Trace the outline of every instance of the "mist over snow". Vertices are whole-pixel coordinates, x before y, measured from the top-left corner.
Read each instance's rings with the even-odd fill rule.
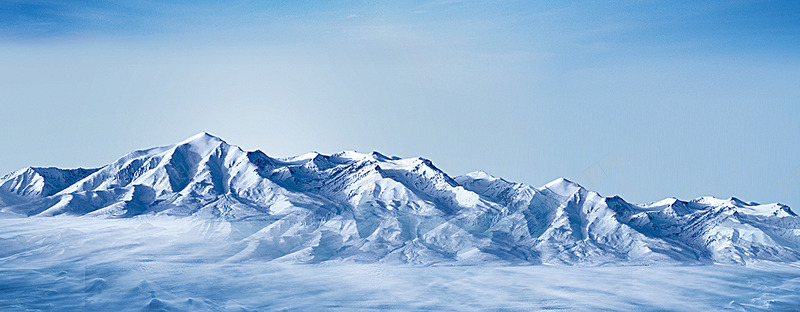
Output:
[[[381,263],[329,262],[317,264],[297,264],[253,259],[241,261],[227,260],[241,248],[235,245],[246,235],[233,229],[234,224],[193,218],[158,217],[99,220],[95,218],[61,216],[49,218],[0,219],[0,309],[7,311],[41,310],[49,311],[250,311],[293,310],[309,311],[394,310],[476,311],[497,310],[520,311],[542,310],[665,311],[793,311],[800,303],[800,268],[795,264],[763,263],[746,265],[658,266],[508,266],[497,264],[474,266],[412,266]]]
[[[623,2],[505,1],[184,1],[0,0],[0,311],[377,311],[800,311],[800,87],[800,1],[627,1]]]
[[[650,204],[632,204],[617,196],[604,197],[562,177],[539,188],[513,182],[479,171],[452,178],[426,158],[402,158],[383,154],[348,151],[327,155],[312,153],[286,158],[273,158],[260,151],[246,151],[207,133],[200,133],[179,143],[132,152],[105,166],[91,169],[23,168],[0,178],[0,261],[1,309],[102,310],[244,311],[298,309],[486,310],[490,309],[689,310],[706,309],[783,310],[798,306],[800,219],[789,206],[704,197],[686,201],[670,198]]]

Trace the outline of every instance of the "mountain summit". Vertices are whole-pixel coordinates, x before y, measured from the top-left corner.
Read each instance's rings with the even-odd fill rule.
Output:
[[[427,159],[390,157],[376,152],[365,154],[350,151],[329,155],[313,153],[287,158],[273,158],[260,151],[245,151],[205,132],[176,144],[135,151],[103,167],[90,169],[24,168],[0,178],[0,210],[5,216],[36,217],[67,215],[110,218],[135,218],[164,215],[220,220],[231,224],[231,231],[244,235],[240,251],[230,261],[249,259],[300,262],[337,260],[402,262],[428,264],[499,261],[507,263],[682,263],[744,263],[757,260],[800,261],[800,218],[785,205],[749,203],[733,198],[727,200],[705,197],[685,202],[673,198],[646,205],[631,204],[618,197],[604,197],[562,177],[539,188],[498,178],[481,171],[452,178]]]

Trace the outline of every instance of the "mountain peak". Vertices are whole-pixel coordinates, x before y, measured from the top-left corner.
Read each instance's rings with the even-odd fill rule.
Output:
[[[374,151],[369,155],[375,159],[380,161],[391,160],[398,160],[402,158],[395,156],[388,156],[378,151]]]
[[[315,151],[311,151],[303,154],[284,158],[281,160],[284,160],[290,162],[302,162],[306,161],[311,160],[321,155],[320,153]]]
[[[662,206],[669,206],[674,204],[680,202],[680,200],[674,197],[668,197],[670,198],[666,198],[659,201],[653,202],[649,204],[646,205],[649,206],[655,206],[653,207]]]
[[[547,189],[559,195],[566,196],[570,196],[575,193],[579,191],[584,189],[582,186],[563,177],[561,177],[548,183],[542,188]]]
[[[83,168],[69,169],[64,169],[53,167],[26,167],[0,178],[0,189],[19,195],[33,198],[52,195],[91,174],[97,171],[100,168],[88,169]]]
[[[331,155],[332,158],[347,160],[359,160],[369,158],[371,158],[371,155],[367,154],[360,153],[356,151],[352,150],[346,150]]]
[[[482,170],[479,170],[477,171],[470,172],[464,175],[470,178],[477,180],[487,180],[492,181],[500,179]]]
[[[547,187],[563,185],[573,186],[582,188],[580,185],[567,179],[563,177],[559,177],[545,185]]]
[[[224,142],[222,139],[207,132],[200,132],[184,140],[177,144],[195,143],[200,142]]]
[[[220,138],[205,132],[201,132],[191,137],[172,146],[173,149],[187,150],[202,156],[203,157],[214,150],[220,147],[228,147],[228,144]]]

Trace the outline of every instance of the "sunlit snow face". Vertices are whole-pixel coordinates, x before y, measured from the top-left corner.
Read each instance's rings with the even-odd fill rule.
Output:
[[[785,205],[748,203],[734,198],[722,200],[705,196],[688,202],[672,199],[641,205],[631,204],[619,197],[606,198],[562,177],[538,188],[477,172],[452,178],[427,159],[390,157],[379,153],[363,154],[348,151],[327,156],[316,152],[288,158],[272,158],[261,152],[249,152],[204,132],[172,145],[134,151],[99,169],[26,168],[0,178],[0,212],[17,217],[47,217],[70,215],[104,218],[131,218],[161,216],[197,218],[231,225],[231,232],[247,237],[227,259],[316,263],[335,260],[383,261],[420,264],[452,263],[561,264],[742,263],[764,260],[786,262],[798,260],[795,213]]]

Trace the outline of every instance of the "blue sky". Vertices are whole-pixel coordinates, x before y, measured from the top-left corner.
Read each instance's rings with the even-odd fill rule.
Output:
[[[783,202],[800,209],[800,35],[800,4],[795,1],[641,1],[529,3],[525,1],[337,2],[314,3],[234,1],[225,4],[209,1],[7,1],[0,3],[0,133],[0,171],[7,172],[26,166],[90,167],[103,165],[134,149],[173,143],[205,130],[247,149],[260,149],[272,156],[289,156],[313,150],[329,153],[350,149],[429,158],[452,176],[481,169],[496,175],[539,186],[562,175],[606,196],[618,194],[633,202],[650,202],[670,196],[686,199],[707,195],[763,202]]]

